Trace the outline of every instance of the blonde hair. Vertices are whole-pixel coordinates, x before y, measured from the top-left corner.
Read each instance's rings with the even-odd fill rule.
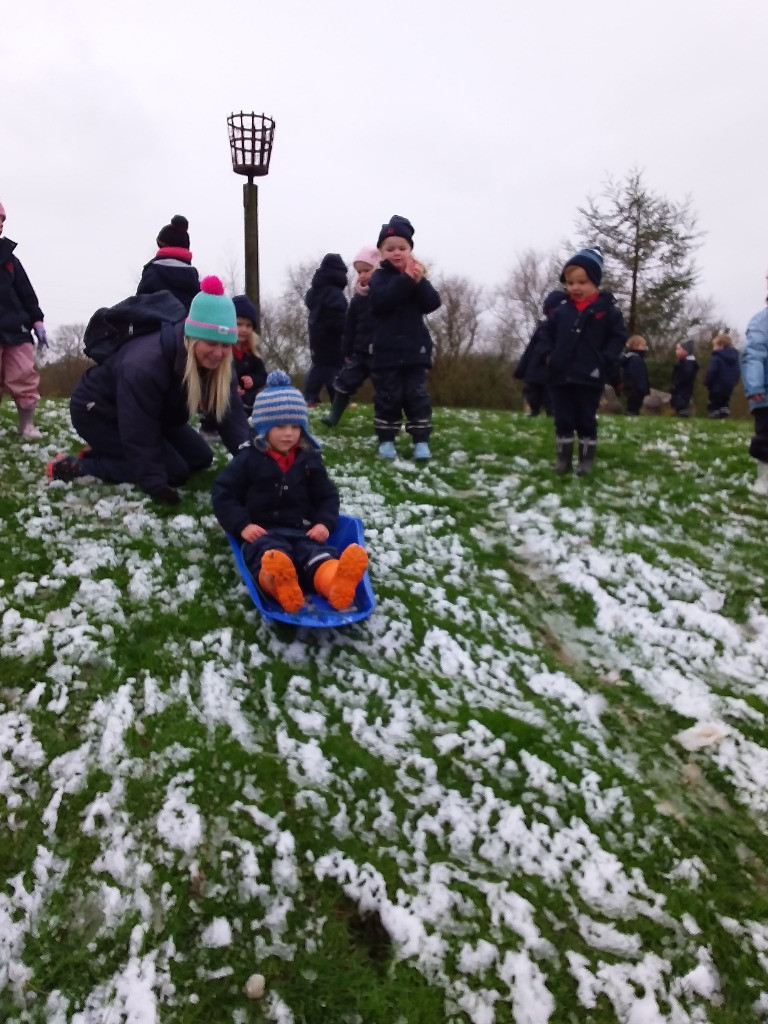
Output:
[[[730,335],[726,333],[717,335],[713,339],[712,344],[722,348],[726,348],[733,347],[733,341]]]
[[[250,340],[247,346],[255,357],[262,358],[261,343],[261,339],[249,317],[240,317],[237,319],[243,319],[248,320],[251,324],[251,333]],[[239,345],[239,339],[237,340],[235,348]]]
[[[633,335],[628,340],[626,344],[628,349],[636,350],[643,346],[647,349],[647,341],[643,336],[637,335]]]
[[[206,372],[205,378],[201,377],[200,369],[195,356],[195,350],[198,340],[185,335],[186,362],[183,378],[187,394],[187,406],[190,417],[201,411],[213,415],[218,423],[223,419],[229,407],[231,394],[231,377],[232,347],[230,346],[225,357],[216,369]]]

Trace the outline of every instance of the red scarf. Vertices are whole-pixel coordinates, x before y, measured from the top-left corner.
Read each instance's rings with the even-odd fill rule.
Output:
[[[577,310],[580,312],[586,309],[587,307],[598,299],[600,293],[597,290],[592,296],[586,299],[578,301],[571,299]]]
[[[291,468],[295,461],[299,448],[296,444],[288,453],[284,454],[278,452],[270,448],[267,449],[268,454],[277,462],[283,473],[285,473]]]

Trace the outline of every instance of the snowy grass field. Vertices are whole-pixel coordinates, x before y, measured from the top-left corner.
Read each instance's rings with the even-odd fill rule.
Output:
[[[324,447],[346,511],[364,518],[377,606],[372,618],[345,631],[318,633],[268,626],[255,613],[209,506],[210,472],[185,489],[180,509],[160,509],[133,488],[47,482],[43,468],[55,451],[78,449],[63,402],[42,409],[43,444],[19,443],[7,405],[0,412],[2,543],[0,606],[0,1020],[6,1024],[549,1024],[746,1024],[768,1019],[768,596],[765,579],[768,502],[750,493],[749,423],[603,418],[596,473],[583,480],[552,475],[552,422],[505,413],[438,410],[431,465],[377,461],[366,408],[353,409]],[[248,999],[244,985],[255,972],[266,979],[262,999]]]

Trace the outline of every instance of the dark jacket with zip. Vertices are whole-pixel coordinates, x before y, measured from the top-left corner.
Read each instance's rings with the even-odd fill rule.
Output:
[[[650,385],[648,372],[645,362],[645,354],[639,350],[632,349],[625,352],[622,358],[623,384],[626,395],[644,397],[650,394]]]
[[[369,362],[371,354],[373,341],[373,322],[369,294],[361,294],[356,292],[351,299],[347,315],[342,345],[342,355],[346,360],[356,355],[360,361]]]
[[[571,300],[560,303],[542,326],[543,339],[542,348],[547,364],[548,384],[552,387],[568,385],[601,389],[616,376],[618,364],[627,339],[623,316],[611,292],[601,291],[596,299],[580,312]]]
[[[165,429],[188,423],[187,393],[183,382],[186,354],[183,340],[184,321],[174,325],[167,325],[165,331],[158,331],[130,340],[104,362],[88,369],[75,387],[70,403],[90,416],[117,422],[125,458],[133,464],[138,484],[150,494],[168,482],[162,454],[162,442]],[[226,415],[217,428],[228,450],[233,454],[252,439],[248,423],[237,389],[236,378],[232,375],[230,387],[230,403]]]
[[[323,365],[338,365],[341,361],[341,347],[348,305],[344,290],[347,284],[347,268],[339,254],[327,254],[313,275],[311,286],[304,297],[308,312],[308,332],[311,357],[313,362]]]
[[[519,360],[513,374],[515,378],[531,384],[546,384],[548,379],[546,361],[547,353],[545,349],[545,341],[543,328],[547,321],[546,317],[539,322],[533,333],[529,342]]]
[[[689,354],[676,362],[673,372],[670,393],[670,406],[677,411],[687,409],[692,400],[695,378],[699,368],[698,364],[693,354]]]
[[[31,331],[33,324],[44,319],[36,294],[21,263],[13,253],[17,243],[0,236],[0,344],[17,345],[27,342],[32,343]]]
[[[188,314],[193,299],[200,290],[198,270],[191,264],[191,254],[188,260],[177,255],[163,255],[161,249],[157,256],[144,266],[136,294],[145,294],[168,290],[183,304]]]
[[[440,295],[425,276],[417,283],[407,274],[398,270],[389,260],[384,260],[370,278],[369,295],[373,326],[372,368],[389,369],[401,367],[431,367],[433,346],[432,338],[423,317],[441,307]]]
[[[731,347],[713,350],[711,360],[704,378],[705,387],[710,391],[718,394],[730,396],[740,377],[739,359],[737,350]]]
[[[331,534],[337,526],[339,510],[339,494],[328,474],[319,449],[300,447],[293,464],[285,473],[267,450],[263,440],[257,439],[239,453],[215,479],[211,494],[214,513],[223,528],[236,537],[240,537],[242,530],[252,522],[265,528],[291,528],[305,531],[315,524],[324,524]]]

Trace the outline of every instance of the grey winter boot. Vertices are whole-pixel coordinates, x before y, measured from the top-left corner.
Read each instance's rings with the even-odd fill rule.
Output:
[[[596,439],[579,439],[579,456],[578,465],[576,471],[576,476],[583,476],[588,474],[593,470],[596,452]]]
[[[39,439],[43,436],[33,423],[36,406],[24,408],[18,408],[18,432],[21,437],[28,440],[35,440]]]
[[[325,426],[332,427],[338,424],[342,416],[350,401],[350,395],[336,390],[334,394],[332,405],[330,410],[325,416],[321,417],[321,421]]]
[[[572,438],[562,438],[556,437],[556,442],[557,460],[554,467],[555,472],[559,474],[565,474],[572,472],[572,463],[574,443]]]

